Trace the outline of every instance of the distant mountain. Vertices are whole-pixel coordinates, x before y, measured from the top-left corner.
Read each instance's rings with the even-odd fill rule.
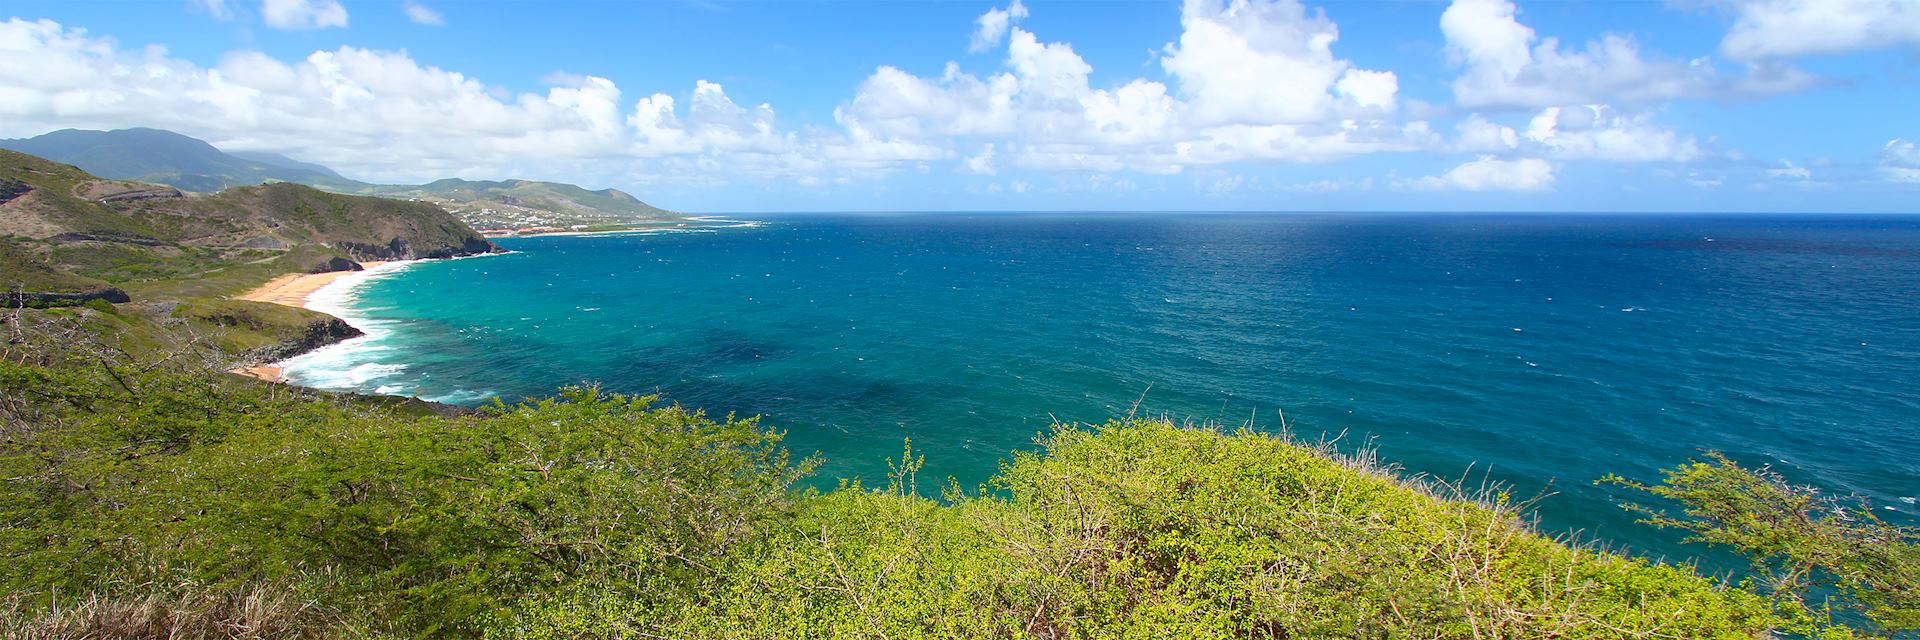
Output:
[[[263,161],[226,153],[203,141],[166,130],[138,128],[107,131],[64,129],[32,138],[0,140],[0,147],[76,166],[92,174],[107,178],[167,184],[190,191],[214,193],[228,188],[274,182],[292,182],[336,190],[354,190],[364,185],[340,176],[331,170],[267,153],[278,161]]]
[[[354,183],[358,182],[344,177],[328,167],[314,163],[303,162],[292,159],[280,154],[268,152],[227,152],[228,154],[242,159],[282,168],[309,172],[331,178],[344,183]]]
[[[279,154],[262,152],[224,152],[204,141],[166,130],[136,128],[109,131],[61,130],[31,138],[0,140],[0,148],[71,164],[102,178],[159,183],[189,191],[209,193],[272,182],[293,182],[339,193],[420,200],[440,205],[474,227],[488,229],[590,225],[614,225],[683,219],[681,215],[647,204],[629,194],[614,189],[590,190],[570,184],[521,180],[485,181],[446,179],[422,185],[379,185],[353,181],[322,165],[295,160]]]

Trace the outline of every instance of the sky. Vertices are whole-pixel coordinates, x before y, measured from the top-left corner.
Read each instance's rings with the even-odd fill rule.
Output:
[[[1920,212],[1920,0],[1673,0],[1669,2],[1478,0],[1309,3],[1283,0],[916,2],[169,0],[8,0],[0,10],[0,137],[25,137],[65,128],[164,127],[234,151],[274,151],[372,182],[523,178],[620,188],[661,207],[692,212],[991,210],[1842,212]]]

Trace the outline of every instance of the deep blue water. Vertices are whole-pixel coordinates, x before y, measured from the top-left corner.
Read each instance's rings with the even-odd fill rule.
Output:
[[[823,453],[822,485],[851,474],[879,480],[906,436],[927,456],[926,475],[976,485],[1056,420],[1098,422],[1123,414],[1146,391],[1142,412],[1277,429],[1281,412],[1300,435],[1344,434],[1347,446],[1372,440],[1385,459],[1440,477],[1504,480],[1522,496],[1553,490],[1537,509],[1547,532],[1576,531],[1656,555],[1698,555],[1614,507],[1620,491],[1591,484],[1609,472],[1645,479],[1710,447],[1752,464],[1775,464],[1797,481],[1870,496],[1893,520],[1911,522],[1920,488],[1920,217],[1409,216],[1405,215],[939,215],[774,217],[764,226],[672,235],[528,238],[506,242],[513,255],[422,264],[358,288],[351,315],[378,337],[296,362],[294,381],[471,403],[487,396],[537,396],[585,380],[622,392],[650,392],[715,413],[761,414],[799,453]]]

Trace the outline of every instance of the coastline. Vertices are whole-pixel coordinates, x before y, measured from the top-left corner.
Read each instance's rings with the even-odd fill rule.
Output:
[[[547,231],[531,233],[494,234],[482,233],[489,239],[584,236],[621,235],[643,235],[667,233],[711,232],[719,229],[758,226],[765,223],[759,221],[743,220],[710,216],[690,217],[684,221],[651,225],[636,225],[631,227],[616,229]]]
[[[399,271],[421,261],[416,260],[372,261],[360,263],[363,269],[356,271],[342,271],[319,273],[295,273],[279,276],[252,290],[234,297],[235,299],[269,303],[321,312],[352,323],[340,313],[345,310],[339,303],[342,297],[374,275]],[[274,383],[286,384],[285,360],[270,363],[233,369],[229,372]]]

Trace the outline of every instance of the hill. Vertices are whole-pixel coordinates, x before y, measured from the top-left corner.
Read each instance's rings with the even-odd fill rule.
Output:
[[[506,229],[548,226],[594,225],[676,220],[684,217],[643,202],[630,194],[614,189],[590,190],[571,184],[523,180],[481,181],[443,179],[418,186],[376,186],[363,191],[386,196],[415,198],[439,204],[480,229]]]
[[[283,181],[337,189],[353,189],[362,185],[323,168],[287,160],[283,162],[265,162],[225,153],[204,141],[169,131],[146,128],[134,128],[112,131],[62,130],[27,139],[0,140],[0,148],[21,152],[76,166],[92,174],[111,178],[166,184],[195,192],[216,192],[231,187]]]
[[[296,271],[349,269],[358,260],[440,257],[488,252],[495,247],[461,221],[432,204],[332,193],[286,182],[230,189],[214,195],[196,195],[160,185],[97,178],[79,168],[12,151],[0,152],[0,236],[11,237],[4,257],[7,286],[33,287],[42,294],[97,290],[102,283],[120,287],[203,287],[242,273],[264,270]]]
[[[442,206],[472,227],[484,229],[618,225],[679,220],[685,217],[648,204],[631,195],[614,189],[590,190],[571,184],[523,180],[483,181],[445,179],[421,185],[377,185],[352,180],[327,167],[268,152],[225,152],[202,140],[169,131],[145,128],[104,131],[66,129],[26,139],[0,140],[0,147],[73,165],[102,178],[163,184],[187,191],[213,193],[230,188],[276,182],[291,182],[338,193],[421,200]]]

